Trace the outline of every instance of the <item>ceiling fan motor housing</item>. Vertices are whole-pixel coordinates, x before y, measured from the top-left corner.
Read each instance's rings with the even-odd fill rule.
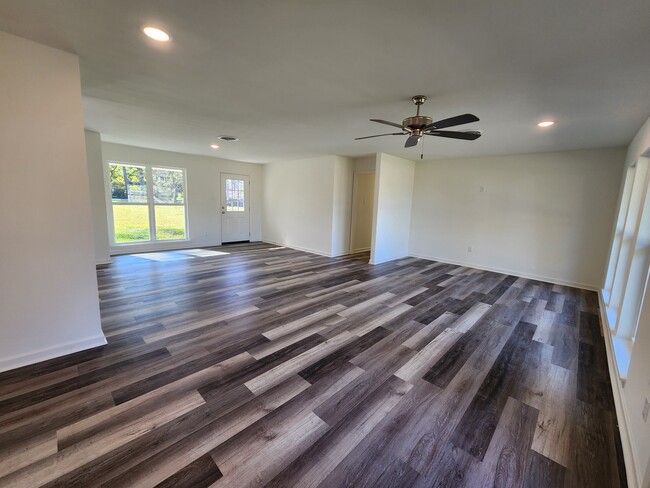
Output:
[[[423,116],[414,116],[405,118],[402,123],[403,127],[413,129],[421,129],[433,122],[433,120],[431,117]]]

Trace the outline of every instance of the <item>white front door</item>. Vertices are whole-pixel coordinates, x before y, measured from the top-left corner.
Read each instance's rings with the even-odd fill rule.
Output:
[[[249,176],[245,175],[227,174],[221,172],[221,211],[222,243],[245,241],[250,241],[250,227]]]

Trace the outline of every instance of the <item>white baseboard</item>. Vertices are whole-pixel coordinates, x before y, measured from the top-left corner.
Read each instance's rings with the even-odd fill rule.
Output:
[[[503,274],[507,274],[528,279],[578,288],[594,291],[599,291],[600,289],[594,285],[578,282],[569,281],[557,278],[518,271],[509,269],[493,267],[483,265],[464,261],[459,261],[427,255],[414,253],[410,253],[409,256],[424,259],[450,264],[484,270]]]
[[[370,251],[372,249],[369,247],[365,247],[363,248],[359,248],[351,251],[350,253],[352,254],[357,253]]]
[[[267,239],[262,239],[262,242],[264,242],[275,245],[280,246],[311,253],[327,257],[338,257],[336,256],[332,256],[332,254],[328,253],[322,251],[304,247],[293,245],[291,245],[271,240]]]
[[[614,353],[614,346],[612,341],[612,337],[606,312],[602,290],[598,290],[601,325],[606,348],[607,359],[615,406],[616,413],[618,421],[624,460],[628,483],[629,488],[638,488],[643,475],[638,471],[639,463],[637,455],[631,440],[629,428],[630,423],[629,416],[624,397],[623,384],[620,378],[617,362]]]
[[[112,256],[118,255],[144,253],[151,252],[159,252],[211,247],[221,246],[222,242],[214,243],[210,243],[206,242],[202,243],[189,239],[190,240],[167,241],[149,242],[134,244],[127,244],[109,247]],[[253,242],[252,237],[250,242]]]
[[[81,340],[57,345],[39,350],[26,353],[22,353],[11,357],[0,360],[0,372],[6,371],[62,356],[73,353],[107,344],[106,338],[102,335]]]
[[[406,255],[401,255],[382,259],[378,260],[371,258],[369,262],[369,263],[373,265],[377,265],[396,260],[405,258],[410,257],[407,253]]]

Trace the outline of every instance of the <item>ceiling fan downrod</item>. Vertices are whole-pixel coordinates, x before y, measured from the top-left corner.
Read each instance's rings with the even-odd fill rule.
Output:
[[[412,97],[412,102],[416,105],[417,109],[416,116],[419,116],[420,108],[420,107],[427,99],[427,97],[423,95],[417,95]]]

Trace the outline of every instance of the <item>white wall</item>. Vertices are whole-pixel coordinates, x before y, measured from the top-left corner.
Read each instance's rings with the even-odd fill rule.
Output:
[[[350,239],[352,207],[352,198],[354,171],[354,163],[352,159],[337,156],[334,162],[333,197],[332,240],[331,252],[332,256],[338,256],[350,253]]]
[[[641,486],[647,487],[650,482],[650,475],[646,467],[650,461],[650,421],[644,421],[641,415],[645,399],[650,399],[650,290],[646,289],[644,302],[639,319],[639,326],[632,351],[628,374],[623,390],[623,396],[628,424],[628,431],[635,458],[635,467],[638,481],[647,480]]]
[[[309,159],[272,163],[264,165],[263,180],[263,220],[262,237],[264,241],[283,245],[319,254],[330,256],[332,251],[332,235],[334,168],[335,159],[332,155]]]
[[[0,370],[5,370],[103,344],[105,340],[101,331],[86,159],[78,58],[73,55],[0,32],[0,88],[0,145],[1,149],[0,178],[4,183],[0,198],[0,228],[3,232],[0,259]]]
[[[264,165],[263,184],[263,227],[262,236],[265,241],[328,256],[336,256],[349,252],[349,246],[353,169],[353,160],[337,156],[323,156],[314,158],[300,160],[276,162]]]
[[[86,154],[88,173],[90,188],[95,189],[90,194],[92,218],[94,238],[96,264],[106,264],[111,262],[106,202],[106,196],[103,190],[105,185],[104,178],[101,138],[99,133],[93,131],[85,130],[85,136]]]
[[[507,156],[500,157],[418,162],[416,170],[410,245],[412,255],[594,289],[602,287],[624,160],[624,150],[620,148]]]
[[[102,149],[104,164],[111,161],[140,164],[149,164],[181,168],[185,168],[187,173],[186,192],[188,219],[189,240],[185,241],[121,245],[111,244],[111,254],[129,253],[153,250],[221,245],[220,172],[250,175],[250,215],[251,241],[261,240],[262,192],[262,166],[258,164],[245,163],[222,159],[171,152],[103,142]],[[103,188],[93,187],[92,192],[102,192],[107,198],[107,190]]]
[[[646,286],[645,295],[641,312],[636,336],[632,350],[627,377],[623,390],[624,408],[629,423],[628,428],[630,439],[635,455],[635,467],[638,481],[644,487],[650,486],[650,442],[650,420],[644,423],[641,414],[645,399],[650,397],[650,287]],[[650,148],[650,117],[633,140],[627,151],[626,161],[628,165],[634,162],[646,151]]]
[[[415,162],[386,154],[377,154],[376,166],[375,199],[370,263],[377,264],[407,256],[409,252],[409,240],[415,169]]]

